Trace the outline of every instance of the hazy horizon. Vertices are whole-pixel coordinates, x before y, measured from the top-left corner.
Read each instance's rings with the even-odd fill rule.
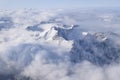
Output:
[[[89,8],[104,7],[119,7],[120,5],[119,6],[120,1],[118,0],[102,0],[98,1],[94,0],[73,0],[75,1],[71,0],[59,0],[61,1],[55,0],[43,0],[45,1],[39,0],[0,0],[0,9],[19,9],[28,8],[43,9],[56,9],[60,8],[64,9],[77,8]]]

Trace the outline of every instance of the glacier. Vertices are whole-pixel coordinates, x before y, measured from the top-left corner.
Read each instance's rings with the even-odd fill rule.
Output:
[[[101,10],[95,10],[97,9],[89,10],[41,10],[27,9],[22,10],[0,10],[0,80],[89,80],[119,80],[120,72],[120,34],[119,30],[120,20],[120,11],[115,9]]]

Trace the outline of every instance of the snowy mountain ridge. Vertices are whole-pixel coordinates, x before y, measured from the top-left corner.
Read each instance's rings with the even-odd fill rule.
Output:
[[[71,40],[73,44],[71,45],[72,47],[70,51],[72,60],[74,61],[72,62],[77,62],[81,61],[80,62],[84,60],[87,60],[95,64],[100,65],[109,64],[119,59],[120,44],[115,43],[116,38],[120,38],[118,37],[120,36],[115,33],[109,32],[105,33],[99,32],[87,32],[81,31],[81,28],[80,30],[79,25],[72,25],[72,28],[71,25],[69,29],[69,25],[64,25],[59,27],[59,25],[52,25],[50,26],[54,26],[49,29],[50,30],[44,32],[43,30],[44,35],[43,35],[45,40],[51,40],[53,41],[57,39],[58,40],[62,42],[62,40],[66,41],[67,41],[69,45],[69,40],[70,42]],[[62,44],[66,46],[66,44],[64,43],[60,43]],[[62,38],[64,39],[61,40],[61,38]],[[65,27],[68,26],[67,28]]]

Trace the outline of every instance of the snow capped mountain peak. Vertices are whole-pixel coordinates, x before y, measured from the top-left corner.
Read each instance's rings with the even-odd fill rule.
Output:
[[[88,36],[88,32],[82,32],[82,35],[86,36],[87,34]]]

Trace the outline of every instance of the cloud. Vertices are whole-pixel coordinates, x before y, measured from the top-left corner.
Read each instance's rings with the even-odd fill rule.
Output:
[[[72,42],[76,40],[80,37],[76,36],[79,35],[82,30],[89,31],[93,31],[90,29],[92,25],[93,26],[98,25],[98,27],[94,27],[95,33],[96,31],[101,32],[104,28],[105,30],[104,26],[108,25],[108,23],[99,20],[98,18],[101,13],[93,12],[86,11],[86,10],[79,13],[75,13],[73,10],[70,14],[70,12],[53,11],[44,11],[40,12],[35,10],[22,10],[18,11],[2,11],[0,17],[6,16],[2,13],[6,13],[6,15],[11,18],[9,19],[5,17],[5,18],[8,23],[12,20],[12,25],[7,24],[0,28],[0,79],[2,80],[6,80],[10,79],[14,80],[16,79],[21,80],[19,79],[27,80],[31,79],[36,80],[76,80],[107,80],[119,80],[120,78],[120,64],[118,63],[113,63],[109,65],[101,66],[96,65],[86,60],[76,63],[71,62],[70,52],[74,42]],[[59,27],[62,33],[62,29],[63,29],[63,33],[69,33],[68,38],[69,36],[71,40],[67,40],[67,37],[63,34],[59,34],[63,36],[59,36],[57,33],[58,31],[53,28],[55,27]],[[75,28],[71,34],[73,25],[80,25],[80,28]],[[40,29],[40,31],[36,30],[32,30],[33,28],[30,30],[26,29],[31,26],[35,28]],[[120,14],[115,14],[113,11],[112,14],[118,15]],[[114,39],[117,41],[120,39]],[[73,14],[73,11],[75,15],[71,15]],[[63,27],[63,26],[67,26],[68,27]],[[115,29],[115,26],[112,27]],[[91,17],[91,15],[95,15]],[[77,34],[75,35],[72,34]],[[75,39],[72,38],[77,38]]]

